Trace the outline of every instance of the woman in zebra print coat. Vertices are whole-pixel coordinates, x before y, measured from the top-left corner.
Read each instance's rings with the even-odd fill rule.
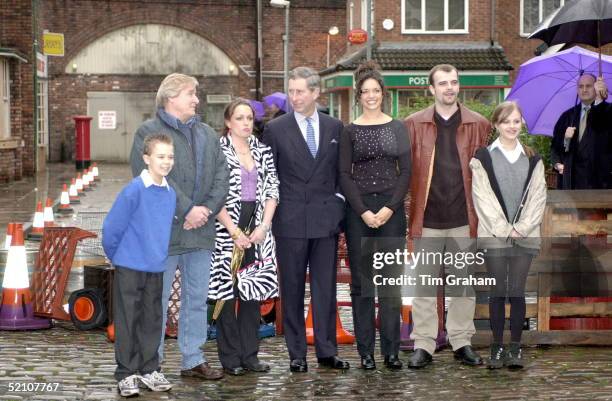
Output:
[[[257,355],[259,346],[258,333],[260,318],[259,302],[278,296],[275,245],[271,230],[271,223],[279,197],[278,188],[279,182],[269,147],[261,143],[252,135],[254,111],[247,100],[238,98],[226,107],[224,115],[226,128],[220,140],[230,171],[229,191],[225,206],[218,215],[215,249],[213,253],[209,294],[209,299],[225,301],[217,322],[219,360],[228,374],[241,375],[248,370],[260,372],[269,371],[269,365],[259,362]],[[239,247],[245,251],[242,265],[238,272],[236,286],[232,281],[230,266],[234,247]]]

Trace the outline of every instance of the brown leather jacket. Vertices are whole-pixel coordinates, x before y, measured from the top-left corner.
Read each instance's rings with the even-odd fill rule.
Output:
[[[434,105],[411,115],[404,120],[410,136],[412,151],[412,170],[410,190],[411,197],[409,217],[409,234],[411,238],[420,237],[422,233],[424,214],[433,171],[437,130],[434,120]],[[491,125],[484,117],[460,104],[461,122],[457,130],[456,138],[463,178],[471,237],[476,237],[478,220],[474,207],[471,193],[472,183],[471,171],[468,164],[478,148],[486,145],[491,129]]]

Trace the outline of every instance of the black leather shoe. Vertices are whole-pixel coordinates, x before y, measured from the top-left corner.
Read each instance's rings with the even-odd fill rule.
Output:
[[[386,367],[390,369],[397,370],[401,369],[403,366],[403,362],[399,359],[398,355],[388,355],[384,357],[384,363]]]
[[[454,358],[461,361],[462,363],[472,366],[482,365],[483,361],[479,354],[474,351],[470,344],[460,348],[454,351]]]
[[[249,371],[258,372],[268,372],[270,369],[270,365],[257,361],[256,363],[250,364],[245,364],[241,367]]]
[[[428,352],[423,349],[417,348],[409,358],[408,366],[411,368],[423,368],[432,362],[432,356]]]
[[[239,366],[240,367],[229,368],[225,367],[223,368],[224,372],[230,375],[235,376],[241,376],[245,374],[246,372],[247,371],[243,368]]]
[[[308,371],[307,361],[303,358],[297,358],[299,359],[294,359],[290,361],[290,371],[292,372],[296,372],[303,373]]]
[[[372,370],[376,369],[376,364],[373,355],[366,355],[361,357],[361,368],[365,370]]]
[[[330,357],[322,358],[318,358],[318,363],[322,366],[330,368],[337,369],[345,370],[350,368],[350,366],[348,362],[343,360],[337,356],[332,356]]]

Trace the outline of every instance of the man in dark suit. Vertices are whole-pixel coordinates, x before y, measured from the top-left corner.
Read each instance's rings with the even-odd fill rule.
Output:
[[[298,67],[289,73],[288,95],[293,111],[270,121],[264,130],[263,141],[271,147],[280,181],[280,199],[273,221],[273,230],[277,245],[284,332],[290,358],[290,370],[294,372],[307,372],[304,303],[306,272],[309,268],[311,298],[316,354],[320,365],[338,369],[349,369],[349,363],[337,357],[336,328],[336,267],[337,237],[345,209],[344,198],[339,194],[338,171],[338,150],[343,124],[338,120],[316,111],[316,101],[320,92],[320,77],[312,68]]]
[[[578,96],[581,100],[579,104],[565,111],[560,117],[555,126],[551,146],[551,160],[554,168],[558,173],[558,189],[604,189],[612,187],[611,166],[612,127],[609,125],[612,120],[612,106],[603,100],[608,96],[605,81],[596,78],[590,74],[583,74],[578,81]]]

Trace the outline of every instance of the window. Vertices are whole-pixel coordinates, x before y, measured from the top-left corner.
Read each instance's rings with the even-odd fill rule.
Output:
[[[45,80],[39,79],[38,84],[38,92],[37,115],[38,146],[48,145],[48,82]]]
[[[0,139],[5,139],[10,137],[10,85],[9,64],[7,59],[0,57]]]
[[[434,34],[441,33],[468,33],[468,12],[469,0],[402,0],[402,33],[430,33]]]
[[[360,28],[366,31],[367,33],[368,29],[368,15],[367,0],[361,0],[360,9],[360,21],[361,23]],[[374,12],[374,8],[372,7],[373,3],[371,1],[370,20],[371,24],[373,27],[374,17],[375,19]]]
[[[520,36],[527,36],[533,32],[540,22],[556,9],[564,5],[565,0],[521,0],[520,5]]]

